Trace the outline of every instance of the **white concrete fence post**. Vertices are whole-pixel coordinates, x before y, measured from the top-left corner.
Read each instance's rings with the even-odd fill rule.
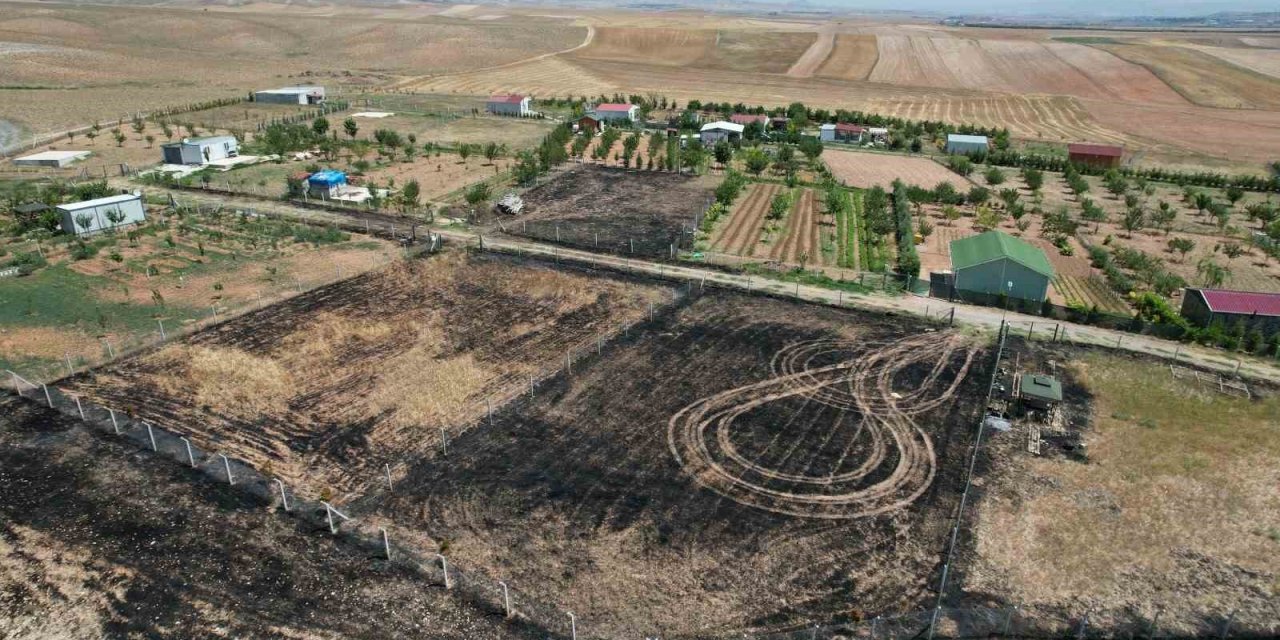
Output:
[[[285,485],[280,479],[276,478],[274,481],[279,489],[281,497],[282,505],[286,512],[292,511],[289,503]]]
[[[146,427],[150,442],[153,452],[158,452],[158,448],[152,426],[150,423],[144,423]]]
[[[184,443],[190,466],[195,469],[197,465],[195,461],[192,448],[190,442],[186,437],[180,436],[180,438]]]
[[[505,582],[499,581],[499,584],[503,590],[505,617],[511,618],[513,614],[511,604],[511,600],[508,586]]]
[[[113,409],[108,408],[109,415],[111,420],[114,432],[116,435],[120,435],[120,429]]]
[[[385,558],[390,561],[392,557],[391,554],[391,550],[389,544],[389,539],[388,534],[386,528],[380,528],[381,532],[383,541]]]
[[[452,583],[449,577],[447,559],[441,554],[437,553],[436,557],[440,560],[444,577],[445,589],[452,589]]]
[[[571,626],[571,640],[577,640],[576,629],[576,616],[571,612],[566,612],[570,620]]]
[[[224,463],[224,467],[226,472],[229,485],[234,485],[234,479],[232,471],[230,466],[228,457],[224,454],[219,454],[222,459]]]
[[[43,384],[41,385],[45,395],[47,403],[50,408],[54,407],[49,390],[48,389],[47,385]]]

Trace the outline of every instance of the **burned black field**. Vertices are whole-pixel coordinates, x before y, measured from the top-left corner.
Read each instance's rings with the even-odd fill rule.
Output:
[[[525,207],[521,215],[502,221],[503,228],[510,233],[571,246],[640,257],[669,257],[671,244],[680,245],[689,241],[697,219],[709,204],[716,182],[709,178],[670,173],[633,171],[589,165],[581,165],[558,175],[549,182],[528,191],[523,195]]]
[[[510,639],[542,637],[483,612],[424,582],[408,568],[385,563],[328,536],[316,534],[296,519],[281,517],[257,498],[91,429],[53,411],[8,395],[0,398],[0,544],[0,636],[8,638],[370,638],[413,637],[472,639]]]
[[[454,442],[448,457],[423,461],[409,470],[392,495],[380,492],[359,501],[358,510],[428,534],[463,565],[508,578],[515,587],[576,613],[594,633],[609,637],[698,637],[741,630],[797,628],[815,620],[847,619],[927,606],[959,496],[965,458],[989,375],[991,355],[985,345],[961,335],[934,331],[914,320],[808,306],[737,294],[713,293],[696,297],[641,330],[619,338],[595,362],[545,385]]]

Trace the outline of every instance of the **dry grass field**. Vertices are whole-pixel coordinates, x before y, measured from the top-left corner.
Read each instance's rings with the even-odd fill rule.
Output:
[[[905,184],[922,186],[930,189],[943,182],[951,183],[959,192],[965,192],[974,185],[971,181],[949,170],[931,158],[914,157],[876,153],[832,150],[824,152],[822,159],[830,169],[835,178],[852,187],[864,189],[877,185],[888,190],[895,180],[902,180]]]
[[[852,80],[866,80],[878,61],[879,53],[876,37],[869,35],[847,34],[839,34],[834,36],[833,46],[829,54],[812,74],[819,77]]]
[[[994,467],[978,509],[976,561],[967,574],[968,588],[977,593],[1005,594],[1031,611],[1042,610],[1078,616],[1090,609],[1110,612],[1090,619],[1092,624],[1107,626],[1120,611],[1146,622],[1159,615],[1161,632],[1179,636],[1218,634],[1225,616],[1234,608],[1241,624],[1255,630],[1272,626],[1280,616],[1280,495],[1274,490],[1280,483],[1280,397],[1271,389],[1254,389],[1268,396],[1251,400],[1223,395],[1188,379],[1175,380],[1165,364],[1100,353],[1058,353],[1047,356],[1066,363],[1070,384],[1079,386],[1084,412],[1084,460],[1055,456],[1027,457],[1023,436],[993,444],[1012,458]]]
[[[1106,46],[1107,50],[1128,61],[1144,66],[1190,101],[1203,106],[1230,109],[1251,109],[1274,110],[1280,109],[1280,79],[1230,63],[1200,50],[1177,46],[1164,46],[1157,44],[1125,44]]]

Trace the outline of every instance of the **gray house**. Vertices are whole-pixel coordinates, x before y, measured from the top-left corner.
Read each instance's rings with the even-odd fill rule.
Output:
[[[998,231],[989,231],[985,233],[951,241],[950,248],[956,292],[968,292],[1042,302],[1047,296],[1049,284],[1054,275],[1054,270],[1044,252],[1031,244]]]
[[[987,136],[949,134],[947,138],[946,147],[946,152],[952,154],[961,154],[986,153],[989,149],[989,142]]]
[[[180,142],[162,144],[163,161],[167,164],[200,165],[238,155],[238,140],[233,136],[226,135],[198,138],[184,139]]]
[[[486,102],[486,109],[490,114],[523,117],[532,115],[531,100],[528,96],[515,94],[505,95],[492,95]]]
[[[320,86],[291,86],[268,90],[258,91],[253,94],[253,101],[261,103],[289,104],[310,105],[319,104],[325,102],[325,88]]]
[[[113,196],[57,206],[61,227],[66,233],[83,236],[95,234],[107,230],[143,222],[146,218],[145,210],[140,193]],[[110,218],[119,215],[118,223]]]

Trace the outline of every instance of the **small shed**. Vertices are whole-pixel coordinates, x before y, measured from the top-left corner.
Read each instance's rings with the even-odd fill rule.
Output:
[[[718,121],[703,125],[700,130],[700,139],[705,146],[711,146],[716,144],[722,140],[732,142],[740,140],[745,129],[745,125],[724,121]]]
[[[765,115],[747,114],[735,114],[730,115],[729,122],[745,126],[754,123],[760,123],[763,127],[768,127],[769,117]]]
[[[313,173],[307,178],[308,194],[313,197],[321,197],[325,198],[332,197],[347,185],[347,178],[344,172],[332,169],[325,169]]]
[[[319,104],[325,102],[325,88],[321,86],[291,86],[259,91],[252,93],[254,102],[264,103],[310,105]]]
[[[238,141],[234,136],[228,135],[197,138],[188,138],[178,142],[161,144],[163,162],[167,164],[180,165],[201,165],[216,161],[238,156]]]
[[[987,136],[952,134],[947,135],[946,152],[952,154],[963,154],[986,153],[989,149],[989,142]]]
[[[1073,164],[1106,169],[1120,166],[1123,155],[1123,148],[1117,146],[1085,143],[1073,143],[1068,145],[1068,159]]]
[[[91,153],[90,151],[56,150],[50,150],[13,159],[13,164],[17,166],[40,166],[58,168],[63,168],[77,161],[88,157]]]
[[[1248,329],[1257,329],[1267,336],[1280,331],[1280,294],[1248,291],[1196,288],[1188,288],[1185,292],[1180,315],[1199,326],[1206,327],[1219,321],[1229,329],[1241,321]]]
[[[579,132],[580,131],[588,131],[594,134],[600,130],[600,121],[596,118],[590,115],[583,115],[577,122]]]
[[[517,94],[498,94],[490,97],[486,102],[486,109],[490,114],[509,116],[523,117],[532,115],[531,100],[529,96]]]
[[[1029,373],[1020,375],[1017,396],[1023,406],[1034,409],[1046,410],[1063,401],[1061,384],[1055,377],[1042,374],[1034,374]]]
[[[1043,302],[1047,296],[1049,284],[1055,271],[1042,250],[1022,240],[998,231],[989,231],[984,233],[952,241],[950,247],[955,289],[960,292],[969,292]]]
[[[56,206],[61,228],[67,233],[82,236],[95,234],[100,232],[143,222],[146,218],[145,210],[140,193],[119,195]],[[116,217],[119,221],[113,221],[111,217]]]

